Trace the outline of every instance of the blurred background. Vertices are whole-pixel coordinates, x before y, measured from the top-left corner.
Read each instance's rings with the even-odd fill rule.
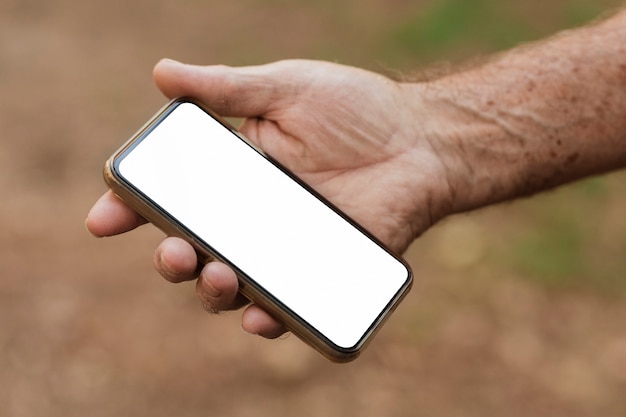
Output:
[[[292,336],[269,342],[241,332],[239,311],[212,318],[201,309],[192,284],[169,285],[153,271],[151,256],[162,234],[149,226],[125,236],[97,240],[89,235],[83,225],[86,212],[105,189],[100,172],[104,160],[165,102],[151,82],[151,68],[162,56],[199,64],[247,65],[287,58],[325,59],[387,73],[408,73],[433,64],[452,65],[590,21],[620,3],[616,0],[377,0],[321,1],[251,0],[215,1],[109,0],[105,2],[61,0],[0,0],[0,416],[22,417],[49,416],[408,416],[626,416],[626,174],[622,172],[588,180],[539,196],[448,219],[429,231],[405,253],[416,274],[416,287],[362,357],[348,365],[331,364]]]

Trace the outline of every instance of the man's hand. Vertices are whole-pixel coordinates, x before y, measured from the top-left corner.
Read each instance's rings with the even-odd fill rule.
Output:
[[[286,61],[260,66],[239,68],[189,66],[165,60],[156,65],[154,76],[157,84],[167,97],[189,96],[197,98],[221,116],[244,117],[241,132],[397,252],[403,252],[414,238],[447,213],[451,204],[446,173],[431,145],[415,126],[420,117],[411,97],[400,84],[378,74],[355,68],[315,61]],[[246,301],[238,294],[236,275],[223,264],[215,262],[204,266],[197,282],[197,293],[208,311],[218,311],[241,307]],[[96,236],[108,236],[128,231],[146,222],[109,191],[98,201],[88,216],[87,227]],[[196,279],[196,256],[190,245],[179,239],[167,238],[157,247],[154,262],[157,269],[168,281],[177,282]],[[249,306],[243,314],[243,330],[268,337],[277,337],[285,331],[282,325],[255,306]]]

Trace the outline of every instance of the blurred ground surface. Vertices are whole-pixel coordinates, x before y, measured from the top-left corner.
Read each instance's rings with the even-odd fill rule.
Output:
[[[626,416],[626,176],[622,173],[594,179],[546,195],[447,220],[429,232],[406,253],[417,278],[415,289],[362,358],[349,365],[331,365],[293,337],[268,342],[240,332],[238,312],[209,318],[196,301],[192,284],[171,285],[158,278],[151,265],[152,249],[162,236],[148,227],[127,236],[97,240],[84,231],[83,220],[92,202],[105,190],[100,175],[103,160],[164,102],[150,81],[151,66],[164,55],[193,63],[251,64],[292,57],[328,59],[381,71],[395,70],[409,72],[419,66],[443,60],[454,62],[530,40],[591,19],[616,2],[562,0],[554,1],[371,0],[303,2],[238,0],[234,1],[110,1],[104,2],[4,0],[0,3],[0,244],[0,416],[62,416],[430,416]]]

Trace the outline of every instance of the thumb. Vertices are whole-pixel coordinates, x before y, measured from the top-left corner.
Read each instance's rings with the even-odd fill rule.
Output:
[[[287,83],[272,64],[259,66],[239,67],[230,67],[221,65],[211,66],[204,66],[188,65],[168,59],[163,59],[154,67],[153,76],[159,89],[169,98],[185,96],[198,99],[220,115],[230,117],[257,117],[265,115],[279,107],[281,102],[295,95],[296,85]]]

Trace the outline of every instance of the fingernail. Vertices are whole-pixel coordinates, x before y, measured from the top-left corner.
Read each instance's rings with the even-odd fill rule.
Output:
[[[86,218],[84,222],[84,226],[85,228],[92,236],[97,237],[91,230],[89,226],[89,218]]]
[[[223,292],[219,290],[214,287],[208,280],[203,277],[202,278],[201,287],[204,293],[206,293],[209,297],[213,298],[217,298],[221,296]]]
[[[185,64],[179,61],[169,58],[163,58],[162,60],[161,58],[161,63],[177,65],[185,65]]]
[[[166,261],[164,255],[162,251],[158,250],[155,257],[157,269],[160,269],[164,275],[166,279],[170,280],[175,280],[180,274],[177,272],[172,270],[169,265]]]

